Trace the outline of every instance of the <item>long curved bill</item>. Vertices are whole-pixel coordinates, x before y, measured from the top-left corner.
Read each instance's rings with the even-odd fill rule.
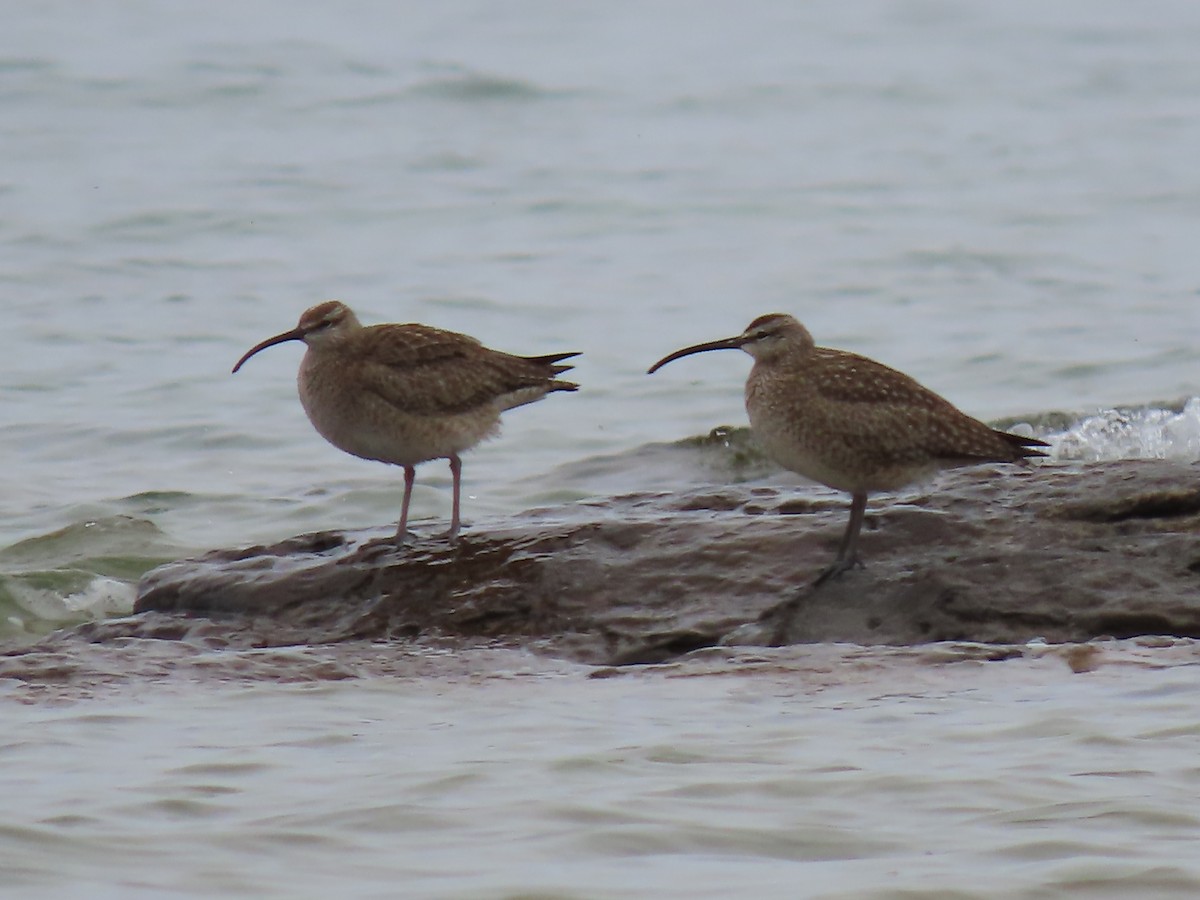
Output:
[[[280,343],[296,340],[303,340],[305,334],[298,327],[287,332],[266,339],[253,347],[242,356],[232,369],[232,373],[236,373],[249,358],[262,350]]]
[[[682,357],[702,352],[724,349],[740,349],[747,341],[746,334],[734,337],[708,342],[687,347],[676,351],[661,359],[648,369],[647,374],[652,374],[665,365]]]

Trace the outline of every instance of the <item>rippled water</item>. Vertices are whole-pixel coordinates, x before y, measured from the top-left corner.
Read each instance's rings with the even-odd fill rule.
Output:
[[[417,320],[473,334],[495,347],[529,354],[578,349],[580,392],[512,412],[502,437],[467,457],[465,517],[478,522],[540,504],[731,477],[782,477],[662,444],[742,422],[740,354],[712,354],[648,378],[645,366],[677,346],[735,333],[760,312],[792,311],[826,344],[859,351],[907,371],[977,416],[1029,422],[1065,459],[1200,455],[1196,217],[1200,209],[1200,8],[1187,3],[877,2],[632,3],[248,4],[221,9],[120,0],[84,5],[48,0],[9,9],[0,33],[0,286],[5,314],[0,399],[0,638],[23,640],[63,624],[127,611],[137,577],[157,561],[301,531],[394,523],[399,497],[398,473],[339,454],[313,433],[294,396],[299,347],[277,347],[232,377],[228,368],[249,345],[291,326],[306,305],[337,295],[369,322]],[[1176,842],[1193,824],[1181,811],[1195,736],[1182,690],[1192,668],[1123,667],[1074,678],[1008,665],[951,668],[962,684],[925,686],[905,700],[864,682],[840,716],[786,677],[586,681],[579,676],[394,683],[382,672],[339,686],[219,688],[210,680],[9,709],[8,773],[26,785],[1,818],[3,869],[48,895],[121,877],[126,889],[292,895],[349,877],[385,897],[398,873],[430,892],[487,895],[539,887],[589,895],[690,882],[726,896],[738,879],[792,897],[796,865],[813,893],[907,890],[1086,891],[1091,871],[1118,897],[1124,876],[1160,892],[1196,892]],[[436,522],[448,515],[448,472],[438,463],[422,467],[413,514]],[[838,773],[862,743],[874,748],[860,770],[901,766],[895,782]],[[286,860],[320,860],[321,876],[297,885]],[[264,876],[241,872],[254,850],[284,863]],[[1017,668],[1025,680],[1015,694],[983,674]],[[1155,759],[1119,767],[1113,756],[1152,748]],[[407,791],[433,800],[401,810]],[[142,877],[112,861],[136,858]]]
[[[20,896],[98,896],[105,885],[122,896],[591,897],[1188,897],[1200,890],[1196,853],[1199,719],[1192,699],[1200,687],[1195,644],[1099,645],[1078,674],[1051,648],[1026,648],[1024,657],[991,662],[968,646],[885,651],[821,647],[707,659],[599,680],[517,655],[474,662],[490,675],[470,674],[471,662],[456,661],[458,673],[286,686],[168,682],[71,704],[7,705],[1,785],[10,817],[0,840],[0,869]]]

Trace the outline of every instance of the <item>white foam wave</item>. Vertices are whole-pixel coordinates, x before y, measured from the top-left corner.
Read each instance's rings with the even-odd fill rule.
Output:
[[[1122,459],[1175,459],[1188,461],[1200,459],[1200,397],[1192,397],[1179,409],[1149,408],[1127,409],[1120,408],[1104,410],[1082,419],[1061,435],[1049,437],[1054,458],[1066,460],[1099,461]]]
[[[89,581],[82,589],[65,594],[53,589],[36,587],[21,583],[18,579],[10,579],[5,587],[17,609],[8,613],[8,625],[21,630],[43,630],[25,618],[55,625],[64,625],[131,613],[136,597],[135,585],[111,578],[98,576]]]

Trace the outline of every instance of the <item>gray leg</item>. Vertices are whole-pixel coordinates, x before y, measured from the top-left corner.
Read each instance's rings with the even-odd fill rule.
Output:
[[[834,562],[819,575],[813,585],[819,585],[839,576],[860,563],[857,552],[858,539],[864,519],[867,500],[867,493],[854,493],[852,497],[849,521]]]
[[[449,536],[452,540],[457,534],[460,527],[460,506],[462,462],[457,454],[451,454],[448,459],[452,476],[453,486],[452,515]]]

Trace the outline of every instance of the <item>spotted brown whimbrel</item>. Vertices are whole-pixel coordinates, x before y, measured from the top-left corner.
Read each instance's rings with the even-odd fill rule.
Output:
[[[301,402],[315,429],[334,446],[357,457],[403,466],[405,487],[397,538],[405,537],[416,464],[435,459],[447,458],[454,481],[450,537],[456,535],[460,526],[461,460],[459,454],[498,432],[501,412],[538,400],[552,391],[577,391],[578,385],[555,377],[573,367],[559,362],[580,354],[568,352],[527,358],[488,349],[469,336],[417,324],[385,324],[363,327],[349,307],[333,299],[305,310],[296,328],[262,341],[247,352],[232,369],[235,374],[250,357],[269,346],[300,339],[308,346],[299,368],[298,385]]]
[[[818,585],[858,564],[857,545],[869,492],[896,490],[943,468],[989,462],[1013,462],[1046,454],[1031,448],[1048,446],[1042,441],[993,429],[961,411],[908,376],[868,358],[849,352],[816,346],[808,330],[791,315],[771,314],[756,318],[741,335],[683,348],[654,363],[649,373],[682,356],[718,349],[742,349],[756,359],[745,386],[745,402],[753,433],[771,458],[788,470],[852,495],[849,522],[834,562],[815,580]]]

